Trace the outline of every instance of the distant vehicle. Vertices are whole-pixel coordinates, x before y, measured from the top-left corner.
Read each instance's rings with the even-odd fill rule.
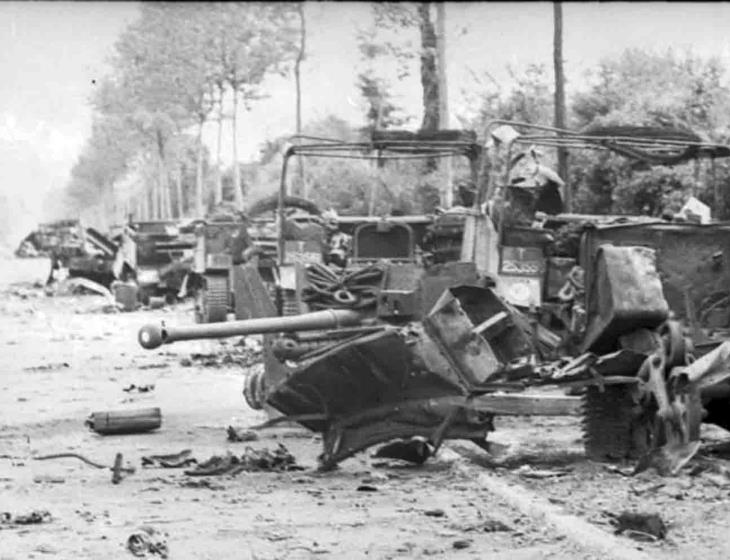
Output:
[[[133,266],[135,278],[139,287],[139,300],[147,305],[151,296],[163,296],[168,301],[174,301],[183,285],[183,280],[192,267],[195,236],[192,226],[185,227],[175,220],[159,220],[155,221],[140,221],[130,223],[131,234],[136,246]]]

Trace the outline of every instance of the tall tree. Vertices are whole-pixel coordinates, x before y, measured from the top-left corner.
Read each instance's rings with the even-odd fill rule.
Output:
[[[562,2],[553,2],[554,18],[553,57],[555,85],[555,116],[554,123],[556,128],[565,129],[566,123],[565,79],[563,65],[563,19]],[[568,150],[562,147],[557,149],[558,175],[566,181],[565,193],[565,209],[570,212],[572,207],[572,199],[571,184],[568,180],[569,176],[568,159]]]
[[[439,125],[440,94],[437,67],[437,38],[432,13],[433,3],[427,2],[410,3],[406,2],[383,2],[372,4],[376,28],[384,33],[382,38],[374,38],[371,42],[378,45],[377,56],[387,56],[395,60],[398,66],[398,75],[401,79],[407,77],[412,71],[412,61],[417,58],[420,62],[419,70],[422,93],[423,114],[421,128],[425,130],[437,130]],[[410,31],[417,31],[417,44],[412,41]]]
[[[124,30],[116,44],[113,62],[115,75],[106,91],[106,98],[97,100],[96,106],[104,113],[124,116],[130,124],[146,137],[148,145],[152,147],[156,158],[157,180],[152,198],[155,217],[166,217],[169,210],[169,187],[167,163],[165,159],[167,144],[176,131],[194,121],[189,109],[188,100],[190,93],[186,59],[179,55],[180,44],[191,35],[185,31],[185,19],[168,4],[150,4],[142,4],[140,17]]]
[[[223,52],[226,81],[232,92],[233,108],[232,117],[234,181],[234,199],[237,206],[243,208],[243,198],[237,141],[237,124],[239,99],[243,102],[243,106],[248,110],[251,102],[262,97],[260,86],[264,78],[269,72],[276,71],[283,73],[285,66],[291,57],[291,53],[296,52],[296,10],[294,5],[289,3],[264,3],[252,2],[223,4],[226,15],[221,42],[224,48]]]
[[[439,96],[439,114],[440,118],[439,127],[444,130],[449,128],[449,116],[448,93],[446,63],[446,9],[444,1],[436,4],[436,32],[437,46],[436,57],[438,78]],[[449,208],[453,205],[453,190],[452,186],[453,176],[452,162],[451,158],[444,158],[442,161],[442,167],[445,172],[446,179],[440,194],[440,203],[442,207]]]
[[[378,40],[376,27],[371,27],[359,30],[357,36],[357,43],[361,58],[362,68],[357,76],[356,86],[366,103],[366,121],[368,129],[386,129],[392,126],[400,126],[407,122],[408,118],[394,101],[391,92],[391,82],[378,71],[380,58],[388,54],[388,49]]]
[[[421,44],[420,57],[420,71],[423,96],[423,118],[421,128],[425,130],[438,130],[440,121],[440,108],[441,110],[439,83],[436,58],[437,58],[437,38],[435,28],[431,16],[431,3],[423,2],[417,4],[418,23],[420,31]]]
[[[296,93],[296,133],[298,136],[302,134],[302,115],[301,106],[302,102],[301,79],[301,65],[305,58],[306,48],[306,25],[303,2],[297,2],[297,12],[299,19],[299,34],[300,38],[299,45],[294,66],[294,73]],[[304,170],[302,157],[300,155],[297,160],[298,173],[302,194],[305,198],[308,196],[307,187],[304,176]]]
[[[619,55],[601,60],[593,74],[593,83],[585,90],[574,94],[572,109],[579,126],[625,124],[688,128],[715,141],[725,141],[730,119],[730,89],[725,85],[723,64],[716,58],[703,58],[688,53],[680,54],[670,50],[663,53],[629,49]],[[689,171],[678,165],[670,174],[664,169],[637,170],[624,158],[606,156],[598,158],[575,154],[576,165],[571,167],[571,178],[577,187],[574,203],[579,211],[605,211],[608,206],[614,211],[660,213],[664,210],[677,210],[681,205],[681,200],[693,192],[707,203],[714,203],[713,214],[722,217],[727,210],[722,201],[713,197],[712,180],[709,166],[703,166],[699,186],[693,169]],[[717,162],[716,177],[722,186],[730,184],[730,171],[723,162]],[[658,205],[646,203],[653,196],[662,202]]]

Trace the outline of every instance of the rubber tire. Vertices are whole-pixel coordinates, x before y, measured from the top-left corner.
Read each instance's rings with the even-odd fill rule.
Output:
[[[205,275],[205,287],[199,291],[199,299],[196,303],[196,321],[199,313],[200,322],[207,323],[226,322],[229,308],[229,282],[227,276],[211,275]]]
[[[247,374],[244,384],[243,394],[248,406],[254,410],[262,410],[264,403],[262,399],[263,379],[264,373],[262,370]]]

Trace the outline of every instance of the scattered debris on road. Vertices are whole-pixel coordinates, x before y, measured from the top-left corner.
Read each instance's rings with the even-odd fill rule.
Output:
[[[160,409],[156,407],[144,409],[115,411],[95,412],[91,414],[85,423],[90,429],[102,435],[110,435],[143,433],[155,430],[160,428],[162,422]]]
[[[654,541],[665,538],[667,533],[667,527],[665,523],[659,515],[655,513],[645,513],[625,511],[616,516],[608,513],[609,516],[613,517],[613,521],[616,527],[615,534],[625,534],[631,538],[645,541],[647,540]]]
[[[51,296],[81,295],[88,294],[93,294],[100,295],[106,298],[110,304],[116,306],[116,302],[111,292],[105,287],[98,283],[83,277],[70,277],[46,287],[46,295]]]
[[[302,466],[298,465],[295,458],[281,442],[274,451],[267,449],[258,450],[251,448],[246,448],[245,453],[238,457],[229,452],[226,456],[215,456],[184,473],[193,476],[206,476],[228,474],[234,475],[243,472],[259,472],[263,471],[278,472],[304,470]]]
[[[46,475],[38,475],[33,477],[33,483],[42,483],[61,484],[65,483],[65,478],[56,476]]]
[[[537,469],[525,464],[518,468],[514,472],[524,478],[543,479],[564,476],[570,473],[571,469]]]
[[[417,436],[407,440],[397,440],[386,444],[380,447],[372,457],[395,459],[417,464],[423,464],[434,452],[434,446],[429,443],[425,438]]]
[[[222,351],[214,353],[193,353],[189,357],[180,359],[180,364],[184,367],[200,366],[203,367],[215,367],[238,366],[246,368],[261,362],[263,358],[262,350],[256,346],[244,344],[237,344],[225,347]]]
[[[141,526],[139,530],[130,535],[127,541],[127,548],[135,557],[145,558],[148,554],[157,555],[164,559],[168,558],[169,551],[165,536],[154,528],[149,526]]]
[[[197,462],[197,460],[191,456],[193,452],[189,449],[186,449],[178,453],[174,454],[152,455],[144,456],[141,459],[143,467],[180,468],[189,466]]]
[[[140,385],[130,384],[130,385],[121,389],[125,392],[130,392],[134,391],[140,393],[152,392],[155,388],[155,384],[148,384]]]
[[[26,525],[46,523],[52,520],[51,514],[45,510],[35,510],[27,514],[19,515],[14,515],[8,512],[0,513],[0,524],[9,525]]]
[[[215,491],[224,489],[224,486],[217,484],[206,478],[201,478],[199,479],[186,479],[179,482],[179,487],[194,488],[201,488]]]
[[[108,469],[112,471],[112,484],[118,484],[123,479],[124,474],[132,474],[136,471],[134,467],[127,467],[123,466],[123,457],[121,453],[117,453],[115,457],[114,463],[111,467],[91,460],[80,454],[74,453],[59,453],[57,454],[53,454],[33,457],[36,460],[47,460],[65,458],[76,458],[89,465],[98,469]]]
[[[489,533],[496,532],[508,532],[513,530],[512,528],[500,520],[491,518],[488,518],[483,522],[473,525],[465,527],[459,527],[459,529],[465,532],[485,532]]]
[[[228,426],[227,431],[227,440],[231,442],[246,442],[255,441],[259,440],[259,434],[253,430],[247,429],[235,428],[232,426]]]
[[[432,509],[430,510],[423,511],[425,515],[431,517],[436,517],[438,518],[443,517],[446,515],[443,509]]]
[[[52,363],[29,367],[23,368],[23,371],[33,372],[48,371],[64,369],[70,367],[69,363],[65,362],[60,362],[58,363]]]

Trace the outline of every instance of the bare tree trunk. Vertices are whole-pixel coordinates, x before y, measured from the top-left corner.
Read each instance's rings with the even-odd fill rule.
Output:
[[[159,219],[167,219],[167,207],[166,194],[167,188],[164,166],[164,162],[161,157],[158,161],[158,179],[159,213]]]
[[[223,125],[223,96],[224,92],[221,86],[220,91],[217,140],[216,151],[215,191],[214,196],[215,205],[221,204],[223,197],[221,164],[222,131]]]
[[[233,87],[233,103],[232,126],[232,133],[233,137],[232,141],[233,149],[233,179],[234,199],[235,205],[238,210],[243,210],[244,201],[241,189],[241,182],[240,167],[238,159],[237,144],[237,118],[238,96],[238,91]]]
[[[299,49],[295,63],[294,70],[296,93],[296,134],[301,136],[302,132],[301,98],[302,98],[301,89],[301,64],[305,57],[306,39],[306,30],[304,13],[303,8],[303,2],[299,2],[297,5],[300,22],[300,42]],[[303,196],[307,198],[309,193],[304,178],[304,170],[302,157],[298,155],[297,164],[300,187]]]
[[[553,54],[555,81],[555,127],[562,129],[566,128],[566,104],[564,87],[565,83],[562,48],[563,44],[562,27],[563,18],[562,15],[562,2],[553,2],[554,14],[554,45]],[[569,213],[572,209],[572,195],[569,174],[568,152],[566,148],[559,148],[557,151],[558,163],[558,174],[565,182],[565,210]]]
[[[710,159],[711,168],[710,169],[714,203],[715,208],[713,209],[714,219],[719,220],[723,220],[725,217],[725,202],[721,186],[717,179],[716,159],[714,157]]]
[[[422,2],[417,4],[421,42],[420,65],[422,90],[423,94],[423,118],[421,128],[426,131],[433,131],[438,130],[440,121],[439,102],[439,83],[436,63],[437,39],[430,12],[431,3],[427,2]],[[425,161],[425,173],[434,172],[438,167],[438,159],[430,158]]]
[[[172,217],[171,188],[170,189],[169,179],[165,169],[165,188],[163,192],[164,206],[165,219],[171,219]]]
[[[156,181],[152,181],[154,182],[150,182],[149,191],[149,208],[150,220],[158,219],[159,215],[159,209],[158,186]]]
[[[195,195],[195,211],[196,217],[200,218],[204,216],[203,193],[203,148],[202,135],[204,123],[204,119],[200,119],[199,128],[196,143],[196,172]]]
[[[182,183],[182,162],[178,161],[176,168],[175,181],[176,196],[177,218],[182,218],[184,214],[183,194]]]
[[[423,93],[423,114],[422,129],[432,131],[438,129],[440,120],[439,107],[440,94],[436,63],[437,39],[430,13],[430,3],[423,2],[418,4],[419,23],[421,39],[421,52],[420,56],[421,66],[421,81]]]
[[[161,132],[158,131],[157,136],[158,158],[157,157],[158,171],[158,191],[159,189],[158,215],[159,219],[169,219],[169,190],[166,166],[164,153],[165,147],[165,142]]]
[[[436,3],[437,55],[438,84],[439,100],[439,121],[440,129],[444,130],[449,128],[448,93],[447,84],[446,61],[446,39],[445,22],[446,18],[444,1]],[[442,207],[449,208],[453,205],[453,188],[452,183],[453,179],[452,158],[444,158],[441,160],[445,178],[444,184],[441,192],[440,203]]]
[[[690,188],[690,196],[697,197],[701,189],[701,183],[700,179],[701,165],[699,159],[694,159],[694,170],[693,174],[694,180]]]

